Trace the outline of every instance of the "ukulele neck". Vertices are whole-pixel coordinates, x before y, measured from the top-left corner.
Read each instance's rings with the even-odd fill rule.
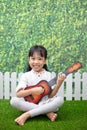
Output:
[[[53,86],[56,82],[57,78],[57,76],[55,77],[51,80],[48,82],[49,86]]]

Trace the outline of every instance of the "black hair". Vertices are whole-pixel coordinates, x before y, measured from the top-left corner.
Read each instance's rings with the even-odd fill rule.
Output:
[[[36,46],[31,47],[28,54],[28,57],[33,56],[34,53],[37,52],[41,55],[40,56],[45,58],[46,60],[47,58],[47,52],[46,48],[40,45],[34,45]],[[29,64],[28,62],[27,70],[25,71],[30,71],[32,69]],[[44,69],[48,70],[47,67],[46,63],[43,67]]]

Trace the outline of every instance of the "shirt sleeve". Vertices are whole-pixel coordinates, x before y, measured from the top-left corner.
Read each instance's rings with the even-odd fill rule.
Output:
[[[16,92],[21,89],[25,89],[27,85],[27,79],[24,73],[20,78],[19,82],[16,88]]]

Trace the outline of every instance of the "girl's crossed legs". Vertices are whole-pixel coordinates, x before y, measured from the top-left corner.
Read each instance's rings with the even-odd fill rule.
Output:
[[[41,104],[36,104],[27,102],[22,98],[13,97],[11,100],[11,105],[22,111],[26,112],[22,114],[22,115],[15,119],[15,123],[16,121],[19,125],[23,125],[28,118],[36,116],[43,114],[46,114],[48,118],[52,121],[53,121],[56,119],[57,115],[57,114],[54,113],[63,103],[64,102],[62,97],[57,97],[49,99],[47,103]]]

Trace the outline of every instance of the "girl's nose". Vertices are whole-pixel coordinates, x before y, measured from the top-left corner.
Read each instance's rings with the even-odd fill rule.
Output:
[[[38,63],[38,60],[33,61],[36,63]]]

